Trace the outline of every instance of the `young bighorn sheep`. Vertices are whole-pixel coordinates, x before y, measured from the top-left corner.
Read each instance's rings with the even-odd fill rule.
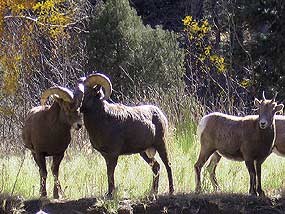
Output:
[[[79,86],[74,93],[66,88],[60,87],[52,87],[43,92],[41,99],[41,106],[33,107],[28,114],[23,128],[22,135],[25,147],[31,150],[33,157],[39,168],[40,176],[40,191],[41,197],[47,197],[46,186],[47,173],[45,156],[53,156],[53,161],[51,169],[54,177],[54,183],[53,198],[59,198],[59,190],[61,195],[62,192],[58,176],[59,166],[64,156],[64,153],[70,143],[71,137],[71,126],[77,130],[81,128],[82,124],[82,118],[79,109],[83,95]],[[44,104],[49,96],[53,97],[55,101],[51,106]]]
[[[140,153],[141,157],[151,166],[154,174],[152,189],[153,193],[157,194],[158,190],[159,174],[160,166],[154,157],[156,150],[167,169],[169,184],[169,189],[170,195],[174,190],[173,185],[172,172],[169,161],[166,146],[166,135],[168,123],[166,117],[158,107],[151,105],[144,105],[131,107],[120,104],[111,104],[106,101],[110,96],[112,91],[112,86],[110,80],[103,74],[97,73],[89,76],[84,80],[84,96],[81,109],[83,114],[84,123],[89,135],[90,141],[94,148],[100,152],[106,161],[108,181],[108,191],[107,196],[111,198],[115,187],[114,178],[114,171],[117,164],[118,157],[121,155]],[[105,94],[102,93],[101,87],[103,87]]]
[[[266,100],[264,96],[262,101],[255,99],[254,102],[255,106],[259,109],[259,115],[251,115],[243,117],[232,116],[220,113],[212,113],[207,115],[202,118],[198,126],[197,133],[200,140],[201,147],[199,157],[194,167],[196,176],[196,190],[198,193],[201,189],[201,179],[200,177],[201,169],[210,156],[214,153],[212,157],[212,162],[218,162],[221,156],[238,161],[245,161],[250,177],[250,186],[249,193],[253,195],[265,196],[261,186],[261,165],[271,152],[276,134],[274,117],[276,112],[280,112],[283,108],[283,104],[278,105],[275,101],[276,96],[271,100]],[[212,183],[217,186],[216,177],[211,176]],[[212,165],[214,172],[216,166]]]
[[[272,152],[280,156],[285,156],[285,131],[284,133],[285,127],[285,116],[281,115],[275,115],[276,136]],[[214,189],[215,190],[219,189],[219,186],[216,177],[216,168],[221,159],[221,155],[219,155],[216,151],[210,158],[209,163],[207,167],[208,170],[210,175],[210,179]]]

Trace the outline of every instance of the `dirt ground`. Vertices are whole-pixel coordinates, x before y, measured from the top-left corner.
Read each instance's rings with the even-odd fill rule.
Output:
[[[91,214],[112,213],[127,214],[131,213],[140,214],[156,214],[165,213],[176,214],[180,213],[184,214],[204,214],[209,213],[214,214],[218,213],[229,214],[241,213],[250,214],[277,214],[285,213],[285,195],[279,198],[261,198],[238,194],[211,194],[207,195],[185,194],[177,194],[173,196],[160,196],[155,200],[148,200],[134,201],[126,200],[120,201],[117,210],[110,212],[103,203],[97,203],[97,198],[85,198],[77,200],[64,201],[36,200],[29,200],[25,201],[19,197],[13,197],[2,194],[0,200],[1,205],[0,209],[0,213],[36,213],[41,210],[50,214],[77,214],[86,213]]]

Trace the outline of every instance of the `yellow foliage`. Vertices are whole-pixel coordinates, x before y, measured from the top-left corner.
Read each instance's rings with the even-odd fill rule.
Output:
[[[218,70],[218,72],[222,72],[221,73],[225,71],[224,58],[217,55],[213,55],[211,56],[210,57],[210,61],[212,61]]]
[[[187,35],[190,45],[191,49],[190,53],[197,56],[195,58],[199,60],[202,64],[203,62],[203,67],[208,71],[212,65],[215,67],[217,71],[221,73],[225,71],[225,65],[224,58],[215,54],[210,42],[209,35],[211,31],[211,28],[209,23],[208,20],[203,20],[197,21],[192,18],[192,16],[187,16],[182,20],[184,25],[184,30]],[[194,64],[198,65],[198,62]]]
[[[38,2],[32,7],[33,11],[39,14],[38,19],[38,21],[49,26],[49,32],[50,36],[56,39],[58,36],[62,36],[61,37],[65,35],[64,27],[70,23],[72,19],[72,14],[67,7],[63,6],[66,2],[66,0],[49,0],[42,2]],[[42,27],[46,27],[43,25],[39,26]]]
[[[0,58],[0,62],[2,66],[1,66],[4,71],[3,82],[4,87],[3,88],[3,92],[8,95],[13,95],[16,91],[18,88],[18,82],[20,74],[19,65],[22,58],[20,55],[11,55],[9,56],[7,55]]]
[[[208,45],[204,50],[205,50],[204,53],[206,56],[210,55],[210,52],[212,48],[210,48],[212,47]]]
[[[185,32],[186,30],[189,36],[190,40],[194,39],[195,37],[199,37],[201,40],[211,29],[207,20],[205,20],[201,22],[199,22],[195,20],[193,20],[192,16],[187,16],[182,20],[185,27]]]
[[[4,106],[0,106],[0,114],[7,116],[13,115],[14,113],[13,109],[10,107]]]
[[[3,31],[5,15],[9,15],[21,17],[20,16],[26,17],[27,11],[32,10],[36,17],[35,21],[36,20],[35,24],[39,27],[46,30],[51,34],[49,35],[55,38],[59,36],[64,37],[64,27],[72,22],[73,17],[73,13],[71,10],[71,5],[68,4],[68,0],[48,0],[44,1],[28,0],[0,0],[0,36]]]
[[[185,26],[189,26],[192,21],[192,16],[187,16],[182,20],[184,25]]]
[[[19,15],[24,11],[28,9],[31,9],[33,5],[37,1],[33,0],[1,0],[6,3],[6,7],[3,9],[10,10],[13,15]]]
[[[31,0],[0,0],[0,47],[2,54],[0,57],[0,67],[3,72],[3,77],[0,83],[3,87],[3,93],[9,95],[13,95],[17,90],[19,86],[18,81],[21,74],[21,67],[25,65],[25,69],[30,66],[29,60],[30,60],[38,55],[40,50],[37,45],[37,41],[35,41],[33,35],[41,30],[42,36],[55,40],[61,38],[65,38],[68,36],[65,30],[66,26],[72,22],[74,14],[68,0],[47,0],[43,1]],[[7,30],[4,28],[7,26],[5,22],[9,23],[13,22],[13,18],[22,19],[23,23],[19,28]],[[32,11],[33,16],[29,17]]]
[[[241,85],[246,88],[247,87],[251,85],[251,83],[249,79],[244,79],[241,81]]]

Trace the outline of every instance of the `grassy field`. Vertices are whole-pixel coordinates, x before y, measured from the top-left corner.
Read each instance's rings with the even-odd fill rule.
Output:
[[[60,170],[60,179],[65,195],[66,199],[76,199],[86,197],[97,197],[102,198],[107,190],[107,183],[105,163],[100,154],[93,150],[76,151],[70,147],[62,163]],[[196,126],[192,123],[187,123],[182,130],[174,130],[169,140],[169,153],[173,169],[175,189],[177,193],[182,192],[189,193],[194,191],[194,173],[193,166],[197,158],[199,147],[195,134]],[[20,195],[27,199],[37,198],[39,195],[39,176],[38,169],[28,149],[24,155],[2,157],[0,160],[0,169],[1,173],[0,182],[0,191],[6,193],[11,193],[15,195]],[[126,198],[137,199],[147,196],[151,187],[152,179],[151,169],[138,154],[130,156],[124,156],[119,159],[115,174],[115,179],[117,190],[115,197],[118,199]],[[247,193],[248,190],[249,178],[246,168],[243,162],[235,162],[222,159],[217,169],[217,177],[222,191],[230,193]],[[285,169],[285,160],[273,154],[264,162],[262,169],[262,179],[263,187],[268,196],[275,196],[280,192],[284,185]],[[168,184],[166,171],[158,156],[157,158],[161,164],[161,173],[159,189],[159,194],[164,194],[168,192]],[[203,188],[205,193],[212,192],[212,187],[207,172],[203,172]],[[52,198],[53,178],[50,169],[50,161],[48,161],[48,179],[47,183],[48,191],[48,196]]]

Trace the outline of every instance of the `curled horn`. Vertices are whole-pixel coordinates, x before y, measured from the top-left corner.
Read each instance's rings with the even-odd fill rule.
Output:
[[[262,94],[263,100],[266,100],[265,96],[265,92],[264,90]]]
[[[83,101],[84,90],[84,86],[82,82],[79,82],[77,86],[74,91],[74,98],[73,98],[75,106],[74,104],[75,109],[76,108],[79,108],[81,105],[82,99]]]
[[[41,100],[41,105],[44,105],[46,101],[49,96],[54,95],[59,98],[67,102],[70,102],[70,104],[73,100],[73,92],[68,89],[63,87],[57,86],[56,87],[52,87],[46,90],[42,93]]]
[[[272,101],[272,103],[275,102],[275,100],[278,94],[278,92],[275,92],[274,98],[273,96],[271,103]]]
[[[97,74],[92,74],[87,77],[84,82],[84,84],[85,86],[93,88],[95,85],[99,85],[103,87],[104,89],[104,98],[105,100],[109,98],[110,98],[112,91],[112,85],[110,79],[106,76],[100,73],[95,73]]]

